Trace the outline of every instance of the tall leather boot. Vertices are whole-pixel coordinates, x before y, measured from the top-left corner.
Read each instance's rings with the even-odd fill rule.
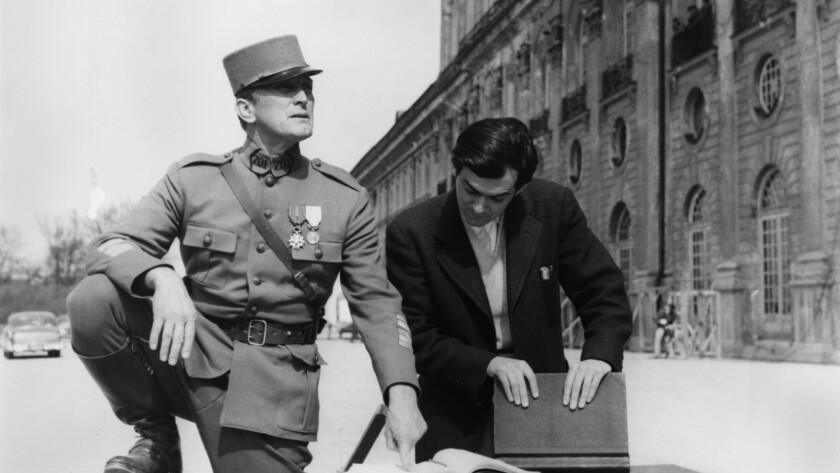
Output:
[[[141,346],[144,342],[132,337],[126,346],[114,353],[103,357],[91,358],[79,355],[80,359],[109,401],[116,416],[125,423],[133,426],[140,437],[127,455],[114,456],[105,465],[105,473],[181,473],[182,466],[179,436],[174,417],[170,412],[170,403],[153,374],[154,370],[151,362]]]

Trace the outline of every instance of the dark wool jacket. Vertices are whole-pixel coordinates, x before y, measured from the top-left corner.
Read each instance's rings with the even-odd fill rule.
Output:
[[[439,447],[471,448],[453,437],[471,437],[484,426],[492,396],[492,381],[486,374],[487,365],[496,355],[494,325],[478,265],[459,213],[455,192],[424,201],[401,212],[388,224],[386,245],[388,277],[403,297],[403,311],[410,325],[422,393],[421,408],[430,428],[420,443],[432,441]],[[569,367],[563,351],[562,336],[560,285],[573,303],[585,329],[585,339],[581,359],[598,359],[607,362],[614,371],[622,371],[623,347],[632,329],[632,316],[623,282],[623,275],[606,249],[588,227],[580,206],[568,188],[536,178],[509,203],[504,216],[508,310],[515,357],[526,361],[535,372],[567,372]],[[418,444],[418,462],[423,447]]]

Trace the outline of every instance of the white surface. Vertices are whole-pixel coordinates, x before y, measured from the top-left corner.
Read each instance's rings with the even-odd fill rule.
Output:
[[[631,465],[674,464],[705,473],[747,472],[840,472],[840,366],[771,363],[730,360],[655,360],[646,354],[627,353],[625,365],[628,393]],[[87,473],[100,470],[109,456],[125,452],[134,440],[133,431],[116,421],[102,396],[68,346],[59,359],[33,358],[0,361],[0,471],[20,473]],[[329,364],[323,370],[321,392],[321,430],[318,442],[311,445],[315,460],[306,471],[317,473],[333,473],[343,465],[381,399],[365,349],[361,343],[344,340],[319,341],[321,352]],[[181,423],[185,473],[210,472],[209,466],[194,425]],[[387,450],[380,436],[366,462],[373,464],[398,464],[398,455]],[[570,359],[579,355],[571,351]]]

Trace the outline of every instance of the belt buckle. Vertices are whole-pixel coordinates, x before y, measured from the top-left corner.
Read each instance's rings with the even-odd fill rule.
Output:
[[[265,320],[257,319],[253,319],[249,321],[248,330],[248,344],[258,346],[264,346],[265,344],[267,333],[267,323]],[[262,336],[262,340],[258,343],[252,341],[251,329],[255,328],[255,324],[262,324],[263,328]]]

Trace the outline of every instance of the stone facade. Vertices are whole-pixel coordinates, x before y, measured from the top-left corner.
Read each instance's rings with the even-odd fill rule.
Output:
[[[679,291],[688,297],[685,311],[698,310],[697,296],[714,300],[714,320],[694,319],[714,337],[717,353],[730,357],[829,362],[840,361],[840,286],[838,282],[840,235],[840,3],[827,0],[715,0],[609,0],[442,0],[441,75],[408,110],[400,114],[394,126],[359,162],[352,173],[371,191],[382,229],[401,207],[450,189],[452,182],[449,152],[459,131],[474,120],[489,117],[514,116],[529,124],[543,158],[537,176],[565,184],[575,192],[592,226],[624,271],[638,313],[631,349],[649,349],[652,336],[651,312],[663,290]]]

